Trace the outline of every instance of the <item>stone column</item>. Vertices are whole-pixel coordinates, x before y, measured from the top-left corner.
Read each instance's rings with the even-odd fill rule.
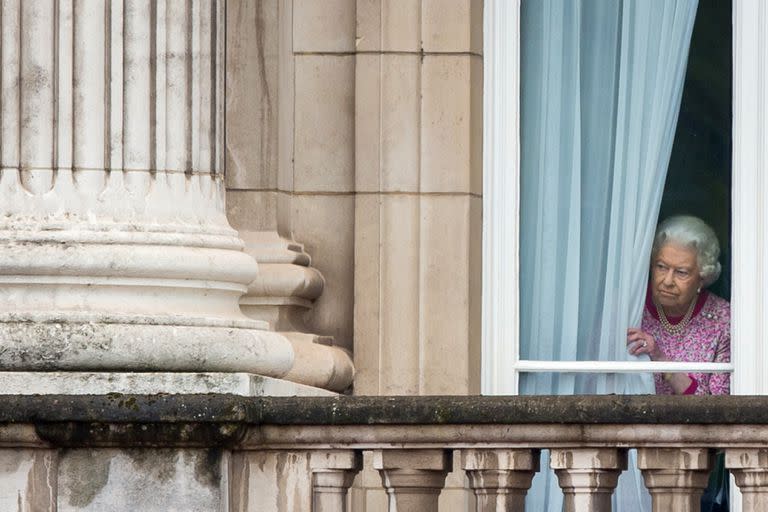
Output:
[[[555,471],[564,494],[564,512],[606,512],[611,510],[611,497],[617,484],[619,475],[627,466],[626,451],[610,448],[578,448],[574,449],[552,449],[550,456],[550,465]]]
[[[362,465],[362,454],[356,451],[348,450],[340,450],[338,451],[312,452],[310,456],[310,466],[312,470],[313,497],[312,512],[347,512],[347,493]]]
[[[653,502],[653,512],[659,512],[673,510],[683,512],[687,511],[694,512],[699,510],[702,493],[707,486],[711,464],[711,454],[707,448],[639,448],[637,459],[638,468],[642,471],[646,486],[651,494]]]
[[[768,510],[768,449],[754,448],[734,448],[725,450],[725,465],[732,473],[742,495],[742,508],[744,512]]]
[[[539,451],[526,449],[514,450],[494,450],[472,449],[463,451],[463,467],[469,477],[470,485],[477,498],[476,512],[521,511],[525,510],[525,497],[535,474],[539,469]]]
[[[380,473],[382,481],[388,495],[388,512],[437,512],[439,495],[444,486],[447,473],[452,469],[452,457],[450,451],[438,450],[381,450],[374,452],[373,465]]]
[[[288,341],[264,330],[267,324],[244,317],[237,302],[258,273],[254,259],[243,252],[243,242],[227,222],[224,205],[223,162],[223,110],[224,1],[127,0],[118,3],[99,0],[2,0],[1,34],[0,213],[0,370],[186,371],[249,372],[278,377],[289,371],[294,354]]]

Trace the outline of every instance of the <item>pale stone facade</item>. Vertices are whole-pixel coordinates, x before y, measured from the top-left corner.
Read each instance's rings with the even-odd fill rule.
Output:
[[[300,323],[286,327],[333,337],[333,344],[354,351],[356,394],[459,394],[479,392],[479,366],[482,167],[482,1],[465,0],[423,0],[392,2],[375,0],[282,1],[228,1],[227,149],[227,202],[230,222],[246,236],[249,251],[265,264],[257,281],[284,282],[283,306],[263,318]],[[445,353],[454,354],[457,364],[446,364]],[[242,302],[254,304],[255,289]],[[303,270],[292,262],[302,259]],[[315,299],[311,306],[300,299]],[[295,290],[287,302],[288,288]]]
[[[478,0],[192,0],[60,0],[3,0],[0,18],[0,338],[0,376],[5,394],[226,393],[243,395],[402,394],[464,394],[479,392],[480,238],[481,234],[482,2]],[[198,478],[206,454],[188,448],[135,452],[117,443],[112,450],[75,451],[60,458],[52,451],[8,451],[4,473],[29,470],[35,484],[58,478],[59,491],[28,494],[31,509],[98,510],[116,502],[142,502],[142,485],[120,475],[166,472],[178,480],[169,490]],[[339,497],[319,490],[348,486],[362,461],[337,457],[325,465],[316,496],[318,509],[335,509]],[[356,485],[356,510],[377,510],[385,494],[371,464]],[[229,500],[216,485],[177,499],[180,509],[210,510]],[[440,500],[467,500],[463,473],[456,473]],[[240,459],[210,458],[215,475],[253,457],[269,457],[267,452]],[[388,479],[397,480],[390,452],[375,457]],[[284,496],[283,468],[263,472]],[[96,487],[82,487],[82,480],[96,478]],[[451,471],[449,456],[439,471]]]
[[[724,413],[713,418],[710,401],[691,409],[701,425],[687,426],[683,417],[659,428],[654,414],[673,416],[677,403],[635,400],[564,402],[544,411],[535,401],[449,398],[317,398],[321,395],[472,395],[480,392],[483,72],[483,0],[0,0],[0,438],[0,510],[62,511],[143,510],[271,512],[492,511],[519,508],[539,463],[539,449],[548,448],[569,510],[606,510],[628,447],[640,448],[638,461],[659,509],[694,510],[715,448],[726,449],[726,462],[745,492],[747,511],[766,506],[766,418],[756,400],[735,403],[741,424]]]

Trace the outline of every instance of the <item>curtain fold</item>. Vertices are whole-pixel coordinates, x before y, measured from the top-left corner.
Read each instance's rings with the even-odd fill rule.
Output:
[[[521,84],[520,353],[523,360],[627,360],[626,328],[640,324],[648,273],[650,252],[677,122],[691,36],[698,0],[523,0],[521,11]],[[522,394],[653,393],[651,375],[549,374],[522,374],[519,387]],[[557,484],[544,476],[535,479],[551,491],[531,490],[531,510],[558,510],[554,501],[561,497]],[[637,510],[643,485],[624,476],[618,494],[624,503],[621,510]]]

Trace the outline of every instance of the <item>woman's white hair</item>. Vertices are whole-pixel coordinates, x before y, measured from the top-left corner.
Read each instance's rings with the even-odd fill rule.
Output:
[[[656,257],[661,248],[668,243],[672,242],[694,249],[696,253],[699,272],[703,280],[703,286],[708,286],[717,280],[721,272],[721,265],[718,260],[720,252],[719,242],[713,229],[701,219],[693,216],[680,215],[667,218],[658,225],[652,249],[652,260]]]

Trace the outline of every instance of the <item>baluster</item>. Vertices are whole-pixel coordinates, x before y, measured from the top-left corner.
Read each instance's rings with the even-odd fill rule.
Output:
[[[646,486],[652,495],[654,512],[670,511],[691,512],[699,512],[701,496],[708,483],[708,473],[711,466],[711,454],[707,448],[640,448],[638,452],[638,468],[642,470]]]
[[[362,467],[362,460],[361,453],[353,450],[332,450],[312,452],[310,456],[310,466],[312,470],[312,481],[313,489],[312,512],[346,512],[347,493],[356,475]]]
[[[627,467],[626,456],[626,451],[610,448],[579,448],[575,449],[552,449],[550,456],[550,465],[555,471],[564,494],[564,512],[602,512],[611,510],[611,496],[617,484],[620,473]]]
[[[750,448],[735,448],[725,450],[725,465],[731,472],[742,494],[742,511],[744,512],[768,510],[768,449]]]
[[[534,475],[539,469],[539,451],[527,449],[511,449],[507,450],[489,449],[471,449],[463,451],[463,458],[462,467],[467,473],[472,488],[477,498],[476,512],[491,512],[500,511],[507,512],[525,510],[525,497],[530,486]]]
[[[452,455],[450,451],[442,450],[379,450],[374,452],[373,461],[373,467],[379,471],[388,496],[388,512],[437,512],[439,495],[445,483],[445,477],[452,468]]]

